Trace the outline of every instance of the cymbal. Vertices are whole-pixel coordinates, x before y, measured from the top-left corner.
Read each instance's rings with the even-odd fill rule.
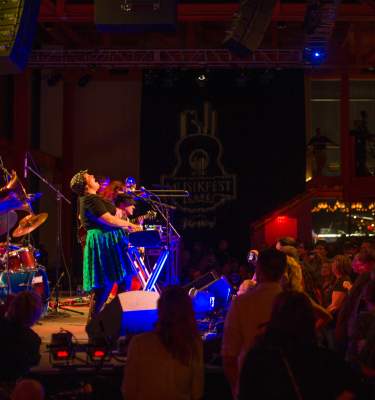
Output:
[[[14,227],[17,221],[17,213],[14,211],[10,211],[10,212],[0,215],[0,235],[6,234],[8,232]]]
[[[31,232],[44,223],[48,216],[48,213],[39,213],[41,214],[33,215],[29,215],[23,218],[19,223],[17,227],[14,231],[12,235],[14,237],[19,237],[27,234]]]

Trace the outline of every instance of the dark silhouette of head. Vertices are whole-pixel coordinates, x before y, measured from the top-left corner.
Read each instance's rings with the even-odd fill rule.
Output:
[[[256,268],[256,272],[258,281],[263,282],[278,282],[281,278],[285,271],[287,263],[287,259],[286,254],[274,248],[272,248],[261,251],[259,255]]]
[[[313,308],[310,300],[304,293],[295,291],[284,291],[275,298],[272,311],[271,318],[267,326],[266,331],[262,340],[269,344],[283,348],[289,348],[312,345],[316,341],[315,330],[315,320]]]
[[[21,325],[26,327],[30,327],[36,323],[40,319],[42,311],[42,306],[41,297],[37,293],[30,291],[25,291],[17,294],[12,301],[7,312],[7,318]]]

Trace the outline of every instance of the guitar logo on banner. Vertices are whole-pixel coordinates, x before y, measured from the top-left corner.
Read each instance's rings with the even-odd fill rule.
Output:
[[[216,135],[217,131],[217,112],[211,109],[210,103],[204,103],[204,120],[203,125],[199,120],[197,110],[185,110],[180,115],[180,138],[176,144],[175,150],[177,159],[176,167],[172,173],[160,176],[162,184],[177,190],[186,190],[191,194],[186,198],[177,206],[183,213],[183,228],[213,228],[216,224],[215,210],[227,202],[236,199],[236,176],[226,172],[221,160],[223,153],[222,144]]]

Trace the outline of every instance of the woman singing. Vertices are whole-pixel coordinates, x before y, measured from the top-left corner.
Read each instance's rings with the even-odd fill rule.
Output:
[[[96,194],[99,186],[94,176],[89,174],[87,170],[83,170],[74,175],[70,183],[71,190],[79,196],[79,217],[82,225],[87,231],[83,257],[83,289],[87,292],[92,292],[92,297],[89,318],[98,313],[107,299],[113,285],[117,284],[126,289],[130,286],[131,279],[133,272],[127,256],[128,241],[126,232],[139,230],[138,226],[116,216],[116,208],[114,204]]]

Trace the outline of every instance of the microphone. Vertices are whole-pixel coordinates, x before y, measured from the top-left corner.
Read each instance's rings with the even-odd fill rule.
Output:
[[[24,178],[26,179],[28,175],[28,159],[27,152],[25,153],[24,166]]]

